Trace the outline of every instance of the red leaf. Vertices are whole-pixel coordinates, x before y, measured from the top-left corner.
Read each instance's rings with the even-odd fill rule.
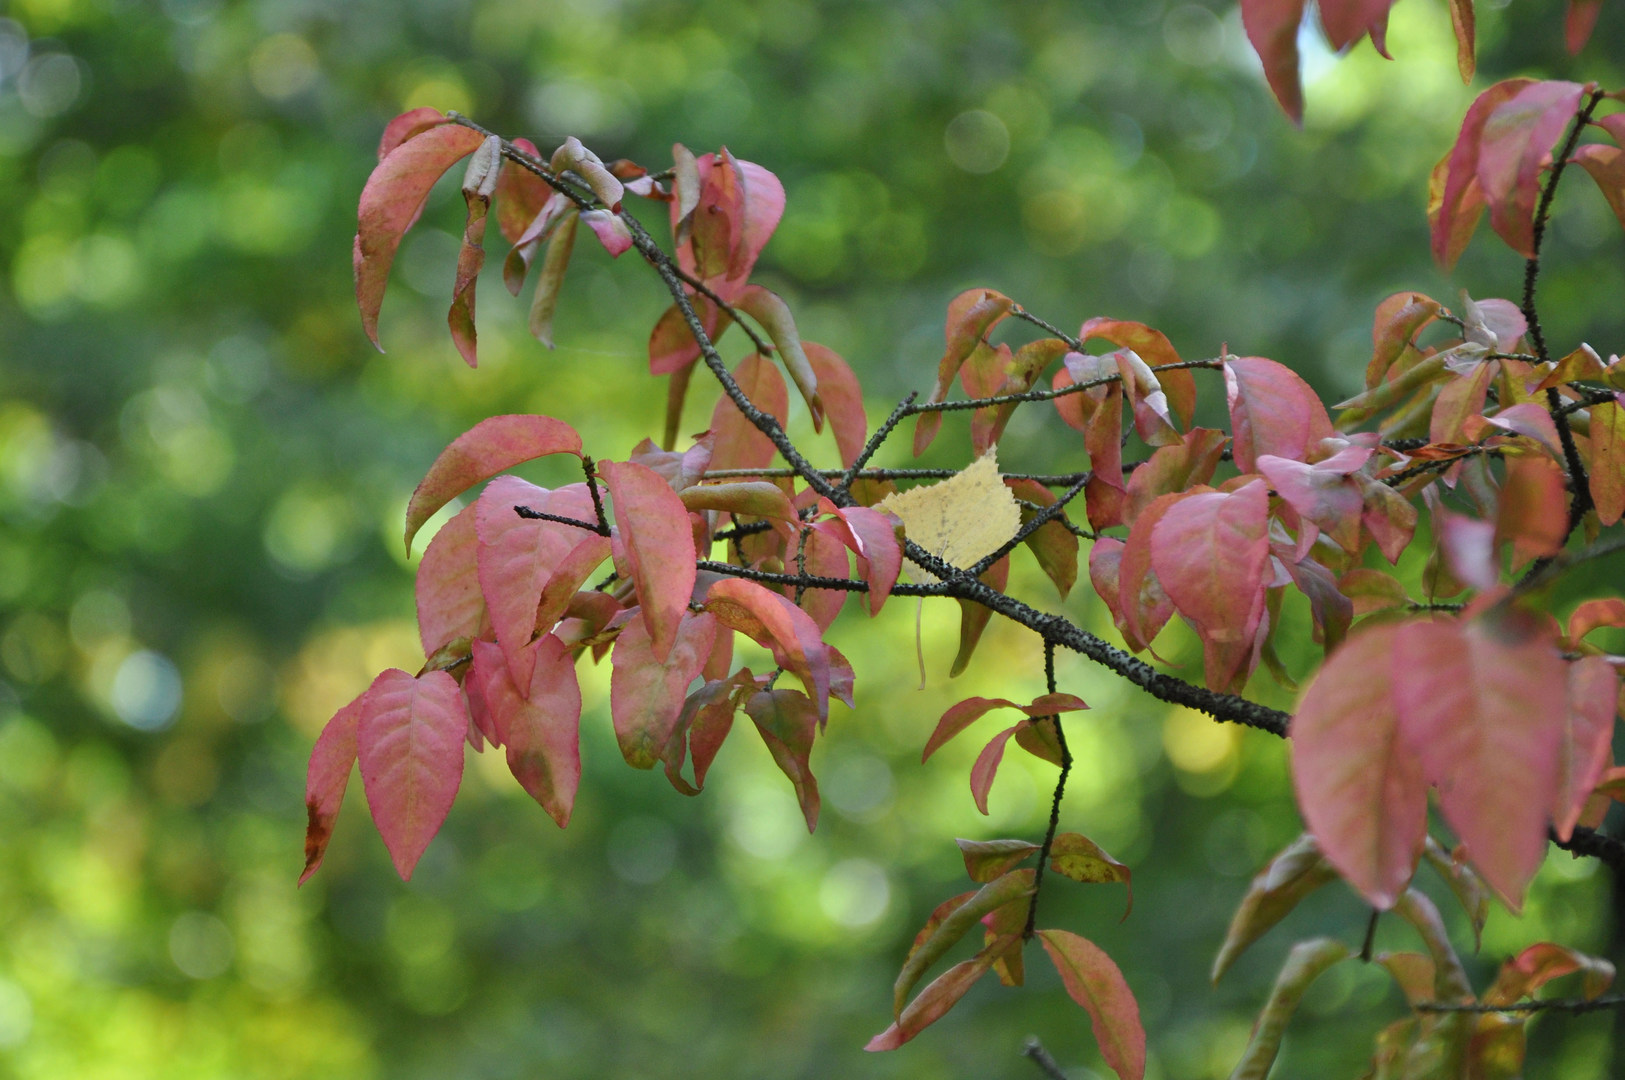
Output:
[[[1146,1041],[1137,1003],[1121,972],[1105,952],[1085,938],[1062,930],[1042,930],[1037,936],[1056,968],[1069,995],[1089,1012],[1093,1032],[1106,1063],[1124,1080],[1141,1080],[1145,1071]]]
[[[845,579],[849,576],[847,549],[841,540],[822,529],[812,527],[806,537],[804,553],[806,573],[811,576]],[[821,632],[828,630],[838,616],[849,594],[845,591],[813,587],[805,590],[800,605],[810,616]],[[785,595],[793,599],[795,590],[794,586],[784,586]]]
[[[595,209],[581,212],[579,216],[580,222],[588,226],[611,257],[616,258],[633,246],[633,238],[627,225],[619,215],[603,209]]]
[[[535,632],[542,633],[550,631],[570,607],[586,580],[604,560],[611,557],[612,547],[610,539],[596,534],[586,534],[555,567],[542,592],[536,612]],[[605,594],[596,594],[607,598],[611,605],[619,607]]]
[[[1513,1004],[1528,996],[1552,980],[1577,972],[1584,972],[1584,995],[1588,1000],[1597,997],[1612,983],[1614,972],[1613,965],[1606,961],[1550,942],[1541,942],[1530,946],[1504,964],[1495,982],[1484,998],[1486,1004],[1497,1005]]]
[[[870,588],[866,596],[866,605],[871,615],[877,615],[900,575],[902,560],[902,550],[896,535],[896,519],[882,512],[866,507],[838,508],[822,497],[819,506],[822,513],[834,514],[841,526],[833,531],[859,559],[859,569]]]
[[[1036,718],[1089,708],[1082,700],[1071,694],[1047,694],[1035,699],[1027,706],[1002,698],[971,697],[956,703],[944,713],[923,750],[922,763],[944,744],[994,708],[1016,708],[1031,718]]]
[[[1576,647],[1583,638],[1593,630],[1602,627],[1612,627],[1625,626],[1625,600],[1617,596],[1583,601],[1570,616],[1567,625],[1567,640],[1570,648]]]
[[[1573,54],[1578,54],[1584,47],[1591,35],[1600,12],[1601,0],[1569,0],[1565,21],[1565,39],[1568,50]]]
[[[694,157],[674,146],[682,170],[687,168],[685,157],[694,163],[693,183],[680,181],[676,186],[678,197],[671,202],[671,220],[681,266],[691,273],[698,272],[691,229],[712,218],[727,227],[717,231],[726,237],[718,254],[723,264],[717,268],[707,257],[706,281],[726,300],[731,300],[743,287],[759,255],[781,219],[785,204],[784,189],[774,174],[755,163],[712,154]],[[711,236],[713,248],[720,238],[704,231],[712,226],[702,226],[701,247],[706,234]]]
[[[1619,680],[1611,664],[1602,656],[1588,656],[1568,664],[1568,696],[1565,730],[1558,744],[1558,788],[1550,812],[1554,829],[1560,839],[1567,841],[1590,796],[1612,759],[1612,742],[1619,689]]]
[[[1577,111],[1585,88],[1576,82],[1544,81],[1525,86],[1494,109],[1483,124],[1476,174],[1490,210],[1492,227],[1513,249],[1527,258],[1533,257],[1533,214],[1540,187],[1540,171],[1550,160],[1551,148]]]
[[[475,505],[466,506],[437,532],[425,551],[416,576],[415,595],[421,641],[426,657],[458,637],[478,636],[485,617],[485,606],[477,571]]]
[[[704,604],[723,624],[745,634],[771,651],[777,663],[799,679],[813,698],[819,719],[827,717],[831,680],[831,651],[822,643],[818,627],[807,614],[783,597],[753,582],[731,578],[716,582],[710,588]]]
[[[1591,410],[1591,468],[1589,474],[1589,485],[1600,523],[1605,526],[1610,526],[1625,516],[1625,394],[1616,394],[1615,400],[1593,406]]]
[[[696,551],[687,511],[679,497],[657,473],[643,466],[627,462],[604,462],[599,468],[613,500],[619,547],[617,562],[625,561],[642,609],[642,618],[650,634],[653,654],[663,662],[672,648],[680,622],[691,598],[696,578]]]
[[[431,671],[416,679],[404,671],[392,668],[379,675],[362,699],[357,731],[357,755],[371,815],[402,879],[409,880],[418,860],[445,819],[461,783],[464,761],[464,743],[469,721],[456,680],[445,671]]]
[[[1390,295],[1378,305],[1373,324],[1373,355],[1366,369],[1365,386],[1370,389],[1379,385],[1397,360],[1414,347],[1413,342],[1418,333],[1437,318],[1442,305],[1423,294],[1407,291]]]
[[[460,354],[471,368],[476,366],[475,293],[477,279],[484,262],[483,238],[491,199],[495,191],[501,170],[501,140],[495,135],[488,137],[470,159],[463,185],[467,214],[464,237],[460,248],[448,322],[453,340]]]
[[[937,379],[927,402],[944,402],[962,363],[994,327],[1007,316],[1014,302],[1009,298],[991,289],[972,289],[961,293],[950,302],[945,330],[947,348],[939,363]],[[913,452],[917,457],[929,446],[941,424],[941,412],[920,413],[915,430]]]
[[[308,820],[305,844],[305,865],[297,884],[303,885],[321,865],[345,794],[351,770],[356,761],[357,727],[364,708],[365,692],[337,712],[324,727],[313,747],[308,765],[306,799]]]
[[[970,786],[975,804],[981,813],[988,815],[987,800],[1004,752],[1005,744],[1021,725],[1017,724],[995,735],[980,752],[970,771]]]
[[[1363,36],[1374,26],[1384,26],[1393,0],[1320,0],[1319,7],[1322,25],[1333,50],[1340,51]]]
[[[791,781],[797,795],[809,832],[815,829],[820,807],[820,799],[816,780],[810,771],[809,758],[814,737],[822,714],[801,691],[779,689],[754,693],[744,706],[777,764]]]
[[[1269,554],[1268,523],[1269,503],[1265,482],[1256,479],[1233,492],[1194,494],[1170,505],[1151,531],[1151,563],[1167,596],[1177,610],[1191,622],[1203,639],[1206,682],[1210,688],[1224,690],[1248,675],[1255,639],[1263,612],[1264,574]]]
[[[1351,554],[1359,553],[1364,502],[1362,487],[1350,474],[1353,470],[1327,468],[1325,463],[1311,465],[1270,455],[1261,455],[1257,461],[1257,467],[1277,493],[1301,515]],[[1370,451],[1362,451],[1369,458]]]
[[[1393,906],[1413,872],[1424,843],[1426,822],[1426,782],[1420,762],[1404,738],[1391,682],[1397,665],[1408,658],[1398,650],[1400,623],[1362,627],[1337,649],[1303,692],[1291,724],[1293,778],[1299,806],[1324,855],[1367,900],[1382,910]]]
[[[1118,575],[1119,599],[1114,611],[1120,614],[1119,627],[1131,651],[1138,652],[1146,649],[1174,612],[1174,606],[1153,570],[1153,532],[1167,511],[1194,493],[1183,492],[1157,498],[1136,517],[1121,553]]]
[[[1256,471],[1256,457],[1265,453],[1304,462],[1323,439],[1333,437],[1334,430],[1319,397],[1299,375],[1279,363],[1259,357],[1229,358],[1224,365],[1229,410],[1234,436],[1233,455],[1237,468],[1243,473]]]
[[[1496,541],[1512,540],[1513,546],[1513,569],[1516,570],[1532,559],[1552,555],[1561,549],[1567,536],[1567,517],[1564,473],[1557,463],[1545,457],[1514,457],[1507,461],[1506,477],[1501,489],[1496,524]]]
[[[1307,0],[1243,0],[1241,10],[1244,29],[1263,65],[1267,81],[1281,106],[1295,124],[1302,125],[1303,103],[1302,88],[1299,79],[1299,56],[1297,38]]]
[[[1127,500],[1124,511],[1125,521],[1132,525],[1147,505],[1160,495],[1184,491],[1194,486],[1207,484],[1212,478],[1228,440],[1224,432],[1215,429],[1195,428],[1183,435],[1181,444],[1158,448],[1147,461],[1130,474],[1127,483]]]
[[[1498,83],[1481,93],[1466,112],[1458,137],[1450,152],[1435,169],[1430,183],[1429,218],[1432,231],[1432,247],[1435,260],[1445,270],[1452,268],[1471,234],[1483,205],[1484,198],[1478,175],[1481,142],[1486,121],[1496,109],[1534,82],[1528,79],[1511,79]]]
[[[617,638],[612,656],[611,713],[619,746],[628,764],[646,770],[659,762],[684,706],[690,684],[699,674],[711,652],[717,630],[716,620],[708,614],[684,614],[667,657],[656,659],[650,637],[640,620],[629,623]]]
[[[1024,541],[1063,600],[1076,582],[1079,538],[1067,528],[1063,514],[1041,526]],[[1031,479],[1011,479],[1005,481],[1019,499],[1047,508],[1057,501],[1057,496],[1048,488]],[[1024,506],[1020,509],[1023,526],[1037,516],[1037,511]]]
[[[539,215],[543,214],[556,199],[568,202],[549,185],[533,172],[514,162],[505,160],[502,166],[495,195],[498,226],[505,240],[512,245],[516,245]],[[514,147],[540,160],[540,153],[533,143],[523,138],[511,140]]]
[[[368,179],[361,196],[353,255],[357,300],[367,337],[379,348],[377,329],[378,314],[391,266],[403,234],[417,218],[434,184],[451,166],[480,147],[484,136],[462,125],[446,124],[429,128],[395,147],[381,160]]]
[[[816,379],[820,397],[827,413],[843,466],[850,467],[862,451],[868,435],[867,418],[859,381],[848,364],[833,350],[812,342],[803,342],[803,349]]]
[[[710,425],[714,440],[711,468],[718,469],[762,468],[771,462],[776,451],[772,441],[744,416],[730,398],[724,395],[713,409]],[[734,378],[747,398],[756,408],[783,423],[788,415],[788,391],[782,377],[770,359],[753,352],[745,357],[733,371]]]
[[[1576,150],[1571,160],[1583,166],[1597,184],[1621,225],[1625,227],[1625,150],[1598,143],[1583,145]]]
[[[380,140],[377,156],[380,162],[398,146],[421,133],[446,122],[446,117],[436,109],[426,106],[410,110],[395,117],[386,126]]]
[[[872,1052],[897,1049],[948,1012],[1011,944],[1001,939],[997,951],[992,947],[985,948],[974,958],[955,965],[932,982],[905,1008],[894,1023],[867,1043],[863,1049]]]
[[[474,642],[476,672],[484,676],[481,691],[504,746],[510,771],[523,787],[563,829],[569,822],[580,778],[579,721],[582,703],[573,657],[560,638],[547,633],[528,647],[531,677],[523,695],[515,685],[498,649],[486,641]]]
[[[655,375],[672,374],[689,368],[699,357],[701,350],[680,309],[674,304],[665,310],[652,331],[649,343],[650,372]],[[692,304],[708,337],[715,343],[732,322],[731,318],[705,296],[692,297]]]
[[[1566,685],[1567,671],[1553,643],[1532,620],[1482,617],[1470,620],[1419,620],[1401,624],[1395,635],[1392,669],[1393,699],[1407,748],[1420,759],[1427,779],[1438,785],[1441,813],[1469,851],[1472,864],[1516,911],[1525,885],[1545,856],[1547,818],[1557,790],[1557,749],[1562,734],[1563,710],[1551,708],[1552,687]]]
[[[412,539],[424,522],[449,501],[476,484],[520,463],[557,453],[581,454],[581,437],[572,427],[551,417],[519,414],[488,417],[457,438],[440,454],[414,492],[407,510],[405,540],[409,554]]]
[[[585,484],[574,484],[551,492],[513,476],[499,476],[488,485],[475,504],[478,541],[478,577],[495,632],[521,694],[530,684],[529,658],[535,654],[527,648],[535,632],[540,599],[555,571],[588,534],[586,530],[555,522],[523,518],[514,509],[521,505],[535,511],[590,522],[596,518]]]
[[[1131,349],[1149,365],[1155,367],[1182,362],[1180,356],[1164,334],[1144,324],[1132,321],[1097,317],[1084,322],[1078,334],[1079,341],[1084,344],[1093,339],[1101,339],[1123,348]],[[1155,376],[1181,424],[1188,427],[1192,421],[1196,402],[1195,380],[1190,370],[1175,369],[1155,372]]]
[[[991,618],[992,610],[974,601],[958,600],[961,614],[959,647],[950,670],[950,677],[957,677],[967,668],[982,635]],[[1002,593],[1007,583],[1009,575],[1009,556],[1004,556],[987,569],[977,580]]]
[[[1470,83],[1476,69],[1476,18],[1473,0],[1449,0],[1453,28],[1457,42],[1457,56],[1458,70],[1464,83]]]

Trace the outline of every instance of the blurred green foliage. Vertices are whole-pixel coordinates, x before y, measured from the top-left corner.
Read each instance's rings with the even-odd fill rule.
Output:
[[[662,395],[644,381],[643,340],[664,302],[653,274],[582,246],[565,288],[553,354],[524,336],[522,307],[486,281],[478,372],[459,364],[443,326],[462,205],[448,184],[404,247],[382,320],[385,357],[367,348],[350,299],[354,207],[384,121],[408,106],[455,108],[545,147],[572,133],[602,154],[664,165],[671,141],[730,148],[782,176],[790,204],[761,276],[795,303],[804,335],[841,350],[867,381],[873,413],[931,378],[946,300],[966,285],[996,286],[1062,326],[1102,313],[1156,324],[1191,358],[1229,348],[1290,363],[1334,399],[1359,383],[1373,305],[1393,289],[1510,295],[1521,267],[1492,241],[1478,244],[1448,283],[1428,263],[1422,207],[1426,172],[1448,146],[1466,104],[1442,3],[1414,0],[1394,11],[1392,64],[1362,46],[1338,63],[1307,36],[1308,130],[1292,131],[1264,90],[1231,5],[1091,0],[832,2],[713,0],[354,0],[13,0],[0,25],[0,739],[0,1075],[23,1077],[1032,1076],[1016,1050],[1035,1031],[1062,1061],[1102,1071],[1082,1014],[1035,963],[1027,991],[981,987],[948,1019],[901,1053],[869,1057],[857,1049],[886,1023],[891,981],[913,928],[964,880],[951,836],[1038,835],[1054,771],[1011,759],[983,820],[964,790],[973,739],[919,766],[918,747],[945,705],[969,693],[1032,694],[1042,687],[1035,641],[995,626],[967,676],[946,682],[957,626],[952,607],[927,610],[928,690],[914,691],[911,608],[897,600],[872,625],[852,611],[834,639],[858,664],[859,710],[837,715],[814,758],[828,805],[817,837],[805,836],[788,786],[744,736],[726,746],[710,791],[690,802],[620,763],[607,725],[605,673],[587,676],[586,777],[572,827],[561,834],[485,754],[410,887],[393,877],[355,784],[325,868],[298,892],[304,758],[320,724],[382,667],[415,665],[410,569],[397,538],[406,495],[445,440],[490,412],[545,411],[580,426],[594,452],[617,456],[657,428]],[[1068,657],[1061,682],[1094,706],[1068,725],[1080,765],[1062,818],[1135,866],[1137,908],[1124,926],[1118,889],[1047,890],[1043,920],[1088,934],[1115,955],[1141,999],[1157,1078],[1226,1076],[1288,940],[1266,938],[1214,992],[1205,973],[1248,875],[1297,831],[1280,742],[1169,710]],[[1549,331],[1564,348],[1584,334],[1606,354],[1625,338],[1625,264],[1603,200],[1578,182],[1560,198],[1544,294]],[[1399,999],[1382,974],[1347,965],[1315,989],[1289,1037],[1285,1074],[1356,1075]],[[1566,58],[1554,2],[1480,6],[1481,70],[1624,81],[1625,5],[1609,4],[1586,56]],[[1536,882],[1524,919],[1494,917],[1478,969],[1539,937],[1604,951],[1612,933],[1604,876],[1562,857]],[[1610,1018],[1541,1021],[1530,1074],[1583,1080],[1609,1073]],[[1005,467],[1077,468],[1082,442],[1034,412],[1006,439]],[[1340,887],[1315,898],[1290,929],[1357,936],[1365,915]],[[1110,621],[1084,584],[1065,606],[1104,632]],[[1053,596],[1031,565],[1016,567],[1027,596]],[[1315,655],[1303,634],[1285,652],[1300,673]],[[962,463],[953,426],[934,454]],[[1253,690],[1280,704],[1291,698],[1261,675]],[[1385,922],[1379,945],[1409,948]]]

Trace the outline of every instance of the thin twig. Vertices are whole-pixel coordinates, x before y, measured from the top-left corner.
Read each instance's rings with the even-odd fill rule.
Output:
[[[1044,330],[1064,342],[1075,352],[1080,352],[1084,349],[1081,340],[1065,333],[1045,320],[1031,313],[1019,304],[1013,304],[1008,313],[1013,317],[1025,321]]]
[[[1420,1002],[1410,1006],[1414,1011],[1428,1013],[1530,1013],[1544,1011],[1557,1011],[1579,1014],[1625,1007],[1625,995],[1614,995],[1587,999],[1551,999],[1524,1001],[1505,1005],[1494,1005],[1474,1003]]]
[[[1039,849],[1034,881],[1034,891],[1029,902],[1027,916],[1022,935],[1024,940],[1030,940],[1035,931],[1037,906],[1046,867],[1059,824],[1060,811],[1066,783],[1073,761],[1057,713],[1031,721],[1035,724],[1048,721],[1052,726],[1061,755],[1060,770],[1053,793],[1051,811],[1044,839]],[[1044,657],[1047,692],[1054,695],[1057,691],[1054,656],[1055,645],[1052,640],[1044,639]]]
[[[1030,1036],[1027,1041],[1022,1052],[1023,1056],[1031,1058],[1050,1080],[1067,1080],[1066,1075],[1056,1061],[1047,1051],[1036,1036]]]
[[[607,537],[611,535],[611,530],[605,511],[595,472],[595,465],[591,456],[584,454],[582,458],[582,467],[594,508],[597,521],[599,535]]]
[[[611,534],[607,525],[534,510],[527,506],[517,505],[513,508],[518,516],[525,519],[547,521],[579,528],[606,537]]]

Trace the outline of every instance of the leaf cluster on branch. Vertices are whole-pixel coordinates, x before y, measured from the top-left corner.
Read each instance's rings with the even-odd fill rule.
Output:
[[[466,745],[501,748],[517,781],[564,827],[580,778],[578,659],[610,660],[612,725],[624,759],[694,796],[742,710],[790,782],[811,830],[821,807],[810,755],[836,701],[857,708],[854,665],[823,638],[853,592],[871,617],[894,595],[957,601],[962,611],[957,676],[995,614],[1033,631],[1047,685],[1030,702],[972,697],[950,708],[924,742],[924,758],[998,709],[1023,714],[989,739],[970,770],[971,795],[981,812],[1009,744],[1060,769],[1044,837],[959,842],[975,889],[941,903],[921,928],[895,986],[893,1020],[868,1049],[896,1049],[939,1018],[985,974],[1020,985],[1025,942],[1037,937],[1120,1077],[1141,1077],[1147,1048],[1134,997],[1116,964],[1083,935],[1035,925],[1045,875],[1129,886],[1131,870],[1083,835],[1057,830],[1071,758],[1061,717],[1089,707],[1056,685],[1054,651],[1072,649],[1163,700],[1290,738],[1295,792],[1309,832],[1265,867],[1244,899],[1214,967],[1214,979],[1308,894],[1337,878],[1414,927],[1428,952],[1379,955],[1416,1010],[1378,1035],[1376,1069],[1447,1077],[1522,1057],[1524,998],[1555,977],[1580,972],[1590,1001],[1612,981],[1610,965],[1549,942],[1529,946],[1476,998],[1434,906],[1411,882],[1427,862],[1480,928],[1492,897],[1516,910],[1551,841],[1620,866],[1622,845],[1595,830],[1625,782],[1611,755],[1624,661],[1587,640],[1597,628],[1625,626],[1625,601],[1593,596],[1558,622],[1547,587],[1569,568],[1620,550],[1625,501],[1625,366],[1584,344],[1553,350],[1540,323],[1536,291],[1546,219],[1567,163],[1580,163],[1625,223],[1625,117],[1595,85],[1511,79],[1483,91],[1433,177],[1429,205],[1434,256],[1452,265],[1486,209],[1495,232],[1528,261],[1521,298],[1443,302],[1406,290],[1377,305],[1363,392],[1330,410],[1287,364],[1229,352],[1187,361],[1161,331],[1134,321],[1090,316],[1070,335],[993,288],[969,289],[948,303],[944,350],[925,398],[907,397],[871,432],[860,382],[840,355],[802,338],[787,301],[749,279],[784,210],[785,191],[769,170],[724,150],[698,155],[677,144],[669,169],[603,161],[572,137],[550,156],[458,117],[419,108],[390,123],[361,199],[354,268],[363,323],[372,340],[392,258],[438,178],[466,158],[467,223],[447,322],[460,355],[476,364],[475,287],[489,215],[509,245],[502,277],[516,295],[538,260],[530,329],[545,344],[580,222],[612,258],[636,250],[672,296],[649,338],[649,373],[667,380],[666,430],[622,459],[593,459],[566,421],[541,415],[491,416],[455,440],[431,466],[407,509],[406,544],[441,507],[485,484],[429,542],[416,581],[423,670],[388,670],[330,721],[310,759],[305,878],[319,867],[355,761],[373,817],[403,879],[409,877],[458,793]],[[1236,1074],[1265,1076],[1308,983],[1357,950],[1319,938],[1293,947]],[[1090,455],[1085,474],[1000,476],[995,453],[1015,410],[1049,409]],[[1008,593],[1011,557],[1024,546],[1065,601],[1082,569],[1110,612],[1123,647]],[[869,464],[910,419],[916,457],[959,411],[971,412],[965,469],[900,491],[923,473]],[[1304,1],[1242,4],[1276,94],[1297,115],[1295,34]],[[1275,651],[1288,591],[1305,597],[1325,660],[1317,672],[1291,672]],[[1203,643],[1200,683],[1139,658],[1177,615]],[[1334,46],[1369,33],[1380,48],[1389,4],[1320,3]],[[507,474],[515,465],[554,454],[579,460],[582,480],[549,491]],[[721,390],[704,434],[678,439],[683,404],[702,365]],[[1303,692],[1292,716],[1242,696],[1258,667]],[[786,432],[791,385],[831,447],[798,446]],[[669,254],[623,205],[634,195],[668,216]],[[982,948],[914,992],[930,968],[981,925]],[[1229,430],[1194,426],[1199,394],[1221,395]],[[730,369],[716,343],[737,325],[751,349]],[[1571,4],[1570,43],[1584,39],[1596,4]],[[1448,848],[1429,835],[1429,794],[1458,843]],[[764,671],[735,660],[740,634],[772,659]],[[997,339],[1015,321],[1046,335],[1015,348]],[[1471,72],[1471,3],[1453,9]]]

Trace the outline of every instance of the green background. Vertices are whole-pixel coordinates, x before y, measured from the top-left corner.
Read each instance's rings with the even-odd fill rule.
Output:
[[[443,324],[463,207],[447,182],[405,244],[382,313],[383,356],[365,342],[353,305],[349,249],[356,201],[387,118],[418,104],[458,110],[547,148],[572,133],[603,155],[665,166],[671,142],[730,149],[781,176],[789,206],[757,277],[792,300],[804,336],[838,349],[863,376],[873,417],[933,376],[947,300],[966,286],[994,286],[1065,328],[1099,314],[1153,323],[1190,359],[1229,349],[1286,362],[1335,401],[1359,387],[1375,303],[1396,289],[1512,296],[1522,266],[1485,232],[1449,279],[1428,261],[1424,181],[1486,78],[1529,73],[1621,84],[1625,5],[1609,3],[1587,52],[1566,56],[1557,3],[1480,4],[1481,79],[1463,87],[1443,3],[1408,0],[1393,12],[1391,64],[1362,44],[1341,62],[1306,35],[1307,126],[1296,132],[1267,95],[1232,6],[1135,2],[794,2],[13,0],[0,24],[0,1028],[0,1075],[23,1077],[977,1077],[1037,1075],[1017,1051],[1035,1033],[1077,1077],[1105,1074],[1087,1024],[1033,950],[1028,989],[978,988],[945,1020],[899,1053],[865,1056],[859,1047],[889,1021],[890,985],[910,937],[931,907],[966,886],[952,837],[1039,836],[1054,769],[1012,754],[982,818],[964,781],[986,723],[921,767],[917,752],[943,707],[972,692],[1024,697],[1043,689],[1037,642],[995,626],[965,677],[947,680],[958,624],[952,604],[925,609],[928,688],[915,690],[912,605],[896,600],[872,624],[850,609],[832,637],[858,664],[858,710],[838,710],[812,759],[827,801],[817,836],[806,837],[790,789],[745,727],[726,745],[709,790],[691,801],[620,762],[607,720],[605,670],[584,668],[584,783],[570,830],[561,833],[506,775],[499,755],[472,756],[460,800],[409,886],[395,878],[355,783],[323,870],[299,891],[304,760],[319,726],[381,668],[419,663],[400,524],[407,494],[447,440],[490,413],[542,411],[577,425],[595,455],[615,458],[658,429],[664,391],[645,375],[644,340],[665,301],[656,277],[629,257],[614,264],[583,235],[563,293],[553,353],[535,344],[493,267],[482,287],[479,370],[459,362]],[[1088,935],[1115,956],[1142,1003],[1155,1078],[1227,1076],[1292,935],[1360,938],[1366,914],[1345,887],[1328,887],[1212,990],[1205,974],[1250,873],[1297,832],[1281,741],[1173,711],[1069,656],[1060,681],[1094,708],[1067,721],[1078,765],[1062,819],[1134,866],[1136,908],[1124,924],[1120,886],[1047,888],[1041,922]],[[1542,299],[1556,349],[1588,338],[1606,356],[1625,336],[1621,237],[1598,192],[1579,178],[1561,193]],[[1317,984],[1289,1035],[1282,1075],[1359,1075],[1376,1029],[1404,1012],[1384,974],[1349,963]],[[1520,919],[1494,914],[1474,976],[1536,939],[1621,955],[1606,874],[1556,853]],[[1530,1076],[1616,1076],[1610,1014],[1537,1023]],[[1038,409],[1017,416],[1000,461],[1006,470],[1082,468],[1082,440]],[[1085,582],[1062,604],[1023,554],[1014,587],[1104,633],[1110,620]],[[1299,612],[1282,651],[1300,676],[1318,660]],[[958,466],[969,456],[962,423],[950,422],[930,460]],[[1158,647],[1170,660],[1200,662],[1177,628]],[[1198,375],[1208,419],[1222,416],[1217,377]],[[1282,706],[1292,697],[1261,673],[1250,691]],[[1417,947],[1385,920],[1380,946]],[[690,431],[704,426],[712,395],[692,402]]]

